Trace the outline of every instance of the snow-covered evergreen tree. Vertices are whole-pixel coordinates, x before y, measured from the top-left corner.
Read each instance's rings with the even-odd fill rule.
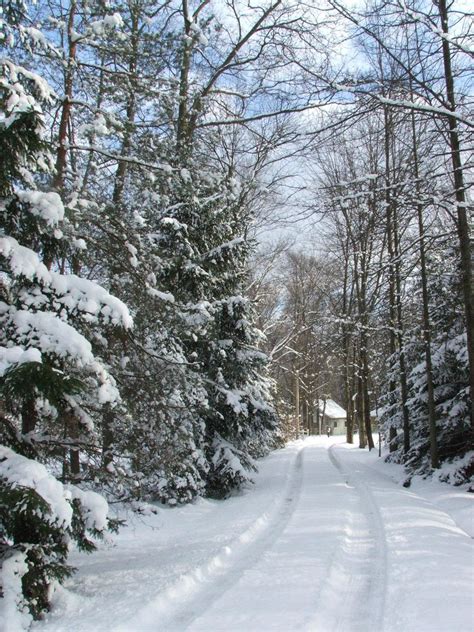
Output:
[[[186,327],[182,334],[189,360],[197,363],[201,374],[202,384],[207,394],[206,405],[200,411],[205,423],[205,451],[208,463],[207,493],[222,497],[250,480],[254,466],[252,458],[266,453],[271,447],[277,419],[270,403],[270,388],[264,376],[266,357],[256,349],[259,334],[251,322],[252,310],[249,300],[242,296],[246,273],[246,261],[251,246],[245,236],[246,207],[241,207],[237,181],[226,174],[211,173],[201,166],[202,162],[194,157],[188,159],[185,166],[175,167],[179,177],[172,181],[168,194],[170,214],[161,220],[161,245],[165,262],[157,283],[171,291],[184,310]]]
[[[5,158],[5,167],[0,175],[0,251],[1,281],[0,316],[1,440],[15,450],[3,446],[0,458],[0,480],[2,488],[1,533],[2,586],[13,618],[15,610],[37,617],[48,607],[53,581],[63,579],[71,572],[66,562],[70,544],[74,541],[90,551],[95,545],[86,537],[87,530],[99,536],[108,526],[106,501],[92,492],[84,492],[73,486],[66,489],[37,461],[51,461],[62,468],[63,481],[82,475],[79,451],[97,446],[93,414],[106,404],[114,406],[120,398],[115,381],[95,352],[90,340],[99,328],[129,328],[132,323],[127,307],[100,286],[84,278],[66,272],[70,258],[78,244],[67,239],[68,225],[61,197],[47,185],[51,171],[51,154],[44,138],[44,119],[42,107],[51,105],[54,95],[44,80],[26,68],[5,59],[1,63],[0,91],[1,105],[0,134],[0,152]]]
[[[432,346],[433,378],[438,449],[441,462],[464,455],[470,448],[470,435],[468,369],[465,324],[459,309],[461,291],[455,250],[449,240],[440,241],[429,257],[430,274],[429,281],[430,300],[433,328]],[[413,327],[407,350],[410,419],[412,442],[409,452],[405,455],[400,448],[391,454],[391,458],[405,463],[409,471],[426,474],[431,471],[429,455],[430,441],[427,417],[427,386],[425,361],[419,361],[422,356],[422,343],[421,326]],[[463,483],[469,475],[465,461],[459,473],[451,472],[451,483]],[[382,416],[386,424],[397,424],[397,414],[393,407],[386,407]],[[413,296],[415,300],[419,296],[416,291]]]

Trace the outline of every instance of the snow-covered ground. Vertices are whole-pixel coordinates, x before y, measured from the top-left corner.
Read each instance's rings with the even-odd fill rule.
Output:
[[[298,441],[262,460],[254,488],[224,502],[202,500],[191,506],[159,510],[157,515],[144,518],[128,515],[128,526],[93,555],[74,554],[72,561],[80,570],[55,597],[55,607],[46,620],[34,625],[34,632],[66,632],[225,631],[254,632],[302,630],[356,632],[470,632],[474,627],[474,496],[443,484],[415,480],[410,490],[402,487],[402,468],[383,463],[377,456],[342,443],[343,439],[322,437]]]

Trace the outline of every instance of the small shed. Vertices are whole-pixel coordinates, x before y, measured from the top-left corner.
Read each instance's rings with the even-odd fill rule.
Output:
[[[324,400],[318,400],[317,410],[318,424],[318,429],[323,434],[327,433],[327,429],[329,428],[331,434],[338,435],[344,435],[346,432],[347,414],[345,410],[332,399],[328,399]]]

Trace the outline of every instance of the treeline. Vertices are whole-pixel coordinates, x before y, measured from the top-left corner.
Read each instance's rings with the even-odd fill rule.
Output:
[[[472,165],[472,64],[466,15],[459,7],[451,7],[451,31],[445,4],[386,2],[375,2],[358,13],[332,3],[348,21],[363,71],[358,84],[349,82],[346,88],[358,94],[358,117],[349,126],[341,113],[330,113],[334,128],[320,135],[305,155],[310,167],[305,198],[307,222],[316,217],[319,234],[313,256],[297,248],[282,248],[284,264],[262,277],[258,292],[262,328],[268,332],[268,351],[274,359],[273,371],[279,385],[279,405],[288,422],[290,436],[297,424],[314,431],[316,401],[332,396],[347,409],[347,439],[352,443],[354,429],[358,429],[360,446],[374,447],[373,432],[378,428],[394,460],[405,463],[409,472],[429,473],[454,457],[461,458],[446,477],[457,483],[469,481],[473,472],[473,392],[472,245],[473,212],[467,175]],[[261,270],[275,252],[262,257]]]

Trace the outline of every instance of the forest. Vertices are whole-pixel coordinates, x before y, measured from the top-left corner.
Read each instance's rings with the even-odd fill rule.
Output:
[[[0,556],[2,567],[1,593],[13,608],[37,620],[50,608],[52,583],[64,581],[74,570],[67,561],[72,547],[92,552],[105,534],[122,526],[111,507],[125,505],[138,514],[158,505],[181,506],[201,498],[226,499],[251,485],[259,460],[291,439],[316,433],[317,402],[332,398],[347,410],[347,441],[371,450],[382,441],[388,461],[405,465],[407,487],[414,475],[431,476],[445,463],[453,464],[443,480],[454,485],[472,483],[474,471],[474,374],[473,207],[471,193],[473,166],[473,23],[468,0],[121,0],[1,0],[0,5]]]

